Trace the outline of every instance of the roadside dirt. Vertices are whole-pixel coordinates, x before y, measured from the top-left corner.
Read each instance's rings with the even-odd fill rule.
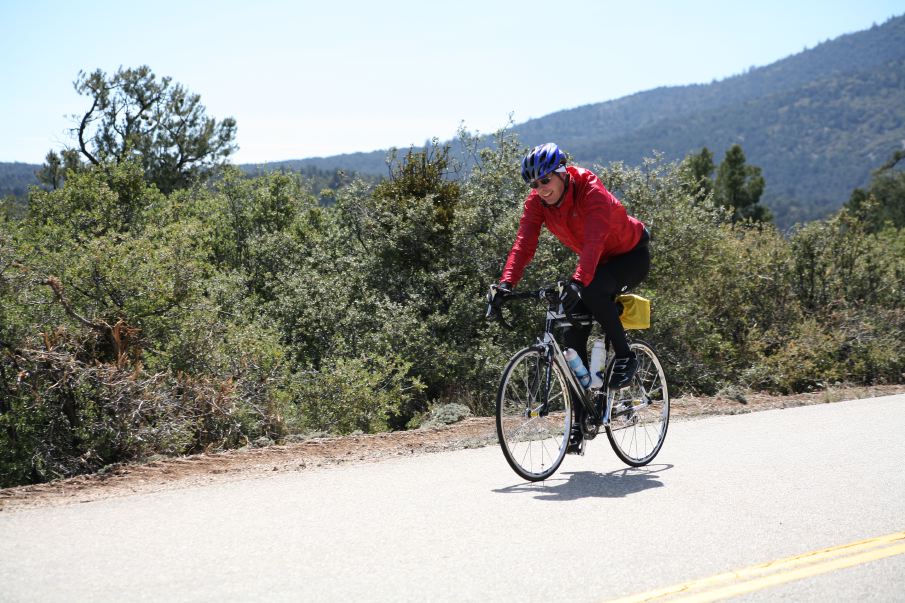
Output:
[[[47,506],[87,502],[139,493],[146,493],[263,476],[270,474],[311,470],[318,468],[354,463],[378,462],[386,459],[497,444],[493,418],[469,418],[446,427],[367,435],[315,438],[296,443],[156,460],[152,462],[111,467],[101,473],[35,485],[0,490],[0,512]],[[707,416],[742,413],[904,393],[905,385],[858,388],[838,388],[816,393],[785,396],[746,393],[735,398],[713,397],[684,397],[672,400],[671,420],[687,420]]]

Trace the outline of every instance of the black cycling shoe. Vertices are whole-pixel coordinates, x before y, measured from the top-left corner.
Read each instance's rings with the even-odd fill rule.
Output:
[[[570,433],[569,441],[566,452],[568,454],[583,454],[584,441],[581,430],[573,428]]]
[[[621,357],[615,357],[611,372],[608,387],[615,389],[619,389],[628,385],[636,373],[638,366],[638,362],[636,357],[633,353],[629,356]]]

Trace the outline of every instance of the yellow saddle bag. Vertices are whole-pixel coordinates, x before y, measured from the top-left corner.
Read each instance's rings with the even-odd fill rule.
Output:
[[[616,302],[621,305],[620,319],[625,329],[646,329],[650,327],[650,300],[641,296],[633,294],[624,294],[616,297]]]

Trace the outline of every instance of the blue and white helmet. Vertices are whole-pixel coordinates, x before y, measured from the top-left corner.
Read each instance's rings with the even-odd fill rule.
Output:
[[[543,177],[554,171],[566,162],[565,154],[559,148],[556,144],[551,142],[540,145],[535,147],[523,158],[521,166],[521,175],[525,182],[528,183]]]

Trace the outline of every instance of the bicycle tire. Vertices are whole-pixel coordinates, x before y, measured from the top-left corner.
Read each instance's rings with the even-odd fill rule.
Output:
[[[526,347],[512,357],[503,371],[496,403],[496,423],[498,439],[507,462],[519,476],[529,481],[538,481],[546,479],[556,471],[562,462],[566,453],[572,421],[571,397],[566,378],[559,366],[554,362],[550,363],[544,352]],[[547,366],[551,369],[549,389],[544,393]],[[547,402],[546,412],[538,412],[546,398]]]
[[[648,464],[656,457],[664,443],[669,424],[670,400],[666,375],[653,347],[647,342],[636,340],[629,345],[639,361],[638,369],[630,384],[621,389],[607,392],[611,399],[611,418],[605,428],[610,443],[617,456],[628,465],[638,467]]]

